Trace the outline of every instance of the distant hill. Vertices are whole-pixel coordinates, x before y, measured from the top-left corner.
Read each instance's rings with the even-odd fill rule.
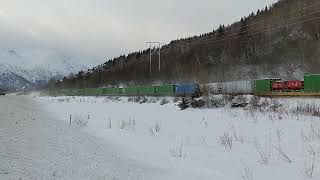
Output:
[[[276,3],[264,8],[260,9],[246,17],[239,17],[239,21],[231,25],[223,25],[211,32],[197,36],[172,41],[170,44],[164,45],[161,49],[161,72],[158,71],[158,58],[156,54],[152,55],[152,72],[149,71],[149,49],[139,52],[135,52],[115,58],[87,72],[79,72],[76,76],[66,77],[62,83],[57,84],[57,86],[70,87],[94,87],[123,84],[130,85],[152,84],[161,82],[164,83],[191,83],[195,82],[200,83],[251,79],[271,77],[277,77],[285,79],[302,79],[305,73],[320,73],[320,4],[319,0],[281,0]]]

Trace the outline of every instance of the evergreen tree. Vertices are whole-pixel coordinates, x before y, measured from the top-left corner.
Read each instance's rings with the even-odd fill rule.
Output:
[[[178,105],[178,107],[182,110],[184,110],[190,107],[189,104],[188,100],[186,98],[182,98]]]

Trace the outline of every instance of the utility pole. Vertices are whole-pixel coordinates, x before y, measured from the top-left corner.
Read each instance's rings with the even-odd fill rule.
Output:
[[[152,72],[152,56],[154,53],[158,54],[159,60],[159,72],[161,72],[161,43],[159,42],[146,42],[146,44],[148,44],[150,48],[149,61],[150,75]],[[159,47],[157,48],[153,51],[152,48],[152,45],[157,46]]]

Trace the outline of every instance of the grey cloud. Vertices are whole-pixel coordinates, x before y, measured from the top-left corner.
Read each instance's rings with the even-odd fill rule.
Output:
[[[241,17],[275,2],[276,0],[195,0],[86,0],[0,0],[0,35],[1,39],[0,46],[16,46],[16,48],[36,49],[47,48],[57,49],[71,54],[75,54],[79,56],[101,58],[111,58],[130,51],[139,50],[145,48],[145,41],[152,40],[157,40],[167,43],[173,39],[195,35],[201,33],[210,31],[222,24],[229,24],[237,20]]]

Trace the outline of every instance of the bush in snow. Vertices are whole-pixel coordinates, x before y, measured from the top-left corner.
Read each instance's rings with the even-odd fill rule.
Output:
[[[169,103],[169,100],[165,97],[161,99],[160,104],[160,105],[164,105]]]
[[[189,101],[185,98],[182,98],[179,102],[178,107],[182,110],[184,110],[190,107],[189,105]]]
[[[121,101],[121,98],[118,96],[109,96],[105,98],[104,101],[105,102],[109,102],[109,101],[113,102],[117,102]]]
[[[81,115],[79,114],[77,115],[70,115],[70,123],[73,119],[73,123],[80,126],[80,127],[84,127],[87,126],[90,119],[90,114],[85,115]]]
[[[311,116],[320,117],[320,108],[315,104],[308,103],[304,104],[299,104],[291,110],[291,112],[297,115],[304,115]]]
[[[140,98],[138,102],[139,104],[143,104],[149,102],[148,98],[145,96],[144,96]]]
[[[134,118],[130,118],[128,119],[122,120],[121,119],[120,124],[119,128],[122,130],[127,129],[135,129],[136,125],[136,120]]]
[[[230,104],[230,96],[224,95],[225,96],[212,95],[210,96],[205,96],[201,99],[204,101],[205,105],[204,107],[209,108],[218,108],[226,106],[229,102]]]
[[[258,109],[259,108],[260,98],[261,97],[256,96],[252,96],[249,102],[249,105],[254,109]]]
[[[241,163],[243,167],[242,176],[243,179],[246,180],[253,180],[253,173],[252,171],[248,166],[242,159],[241,162]]]
[[[233,143],[233,138],[231,134],[227,131],[225,132],[224,132],[223,136],[220,136],[220,141],[221,145],[222,145],[229,149],[230,150],[232,149]]]
[[[270,142],[267,142],[264,147],[260,144],[258,140],[255,142],[255,146],[257,151],[259,155],[260,161],[263,165],[269,165],[269,164],[271,160],[271,156],[272,152],[271,151]]]
[[[316,151],[311,147],[309,151],[308,152],[309,156],[305,162],[304,167],[304,173],[307,178],[312,179],[314,177],[315,167]]]
[[[283,132],[279,129],[276,130],[276,134],[278,141],[278,145],[273,145],[274,149],[278,152],[281,159],[288,163],[292,163],[292,160],[290,156],[283,150],[282,145],[282,140]]]
[[[150,97],[149,100],[150,103],[158,103],[160,101],[160,97]]]
[[[183,144],[181,143],[179,147],[174,148],[170,149],[170,151],[171,157],[176,158],[184,158],[188,155],[182,150],[184,150],[183,148]]]
[[[246,107],[248,104],[245,97],[240,95],[241,96],[237,96],[232,100],[231,105],[231,107],[235,108],[240,107]]]
[[[245,138],[239,135],[236,129],[232,126],[227,128],[222,136],[220,136],[220,144],[224,146],[230,150],[231,150],[234,143],[235,142],[239,142],[243,144],[245,142]]]
[[[112,129],[112,123],[111,118],[108,118],[108,123],[107,127],[108,129]]]
[[[128,100],[128,102],[139,103],[141,101],[141,97],[129,97]]]
[[[320,141],[320,124],[316,123],[311,123],[308,127],[303,129],[301,133],[303,139],[307,142]]]
[[[66,97],[64,98],[58,98],[57,101],[60,102],[68,102],[68,104],[71,100],[71,98],[70,97]]]
[[[180,98],[179,97],[175,97],[173,100],[174,103],[176,103],[180,101]]]
[[[192,108],[203,108],[205,106],[205,102],[201,99],[193,99],[192,97],[190,105]]]
[[[157,121],[154,126],[149,128],[150,132],[153,136],[159,133],[161,128],[160,122],[158,121]]]

